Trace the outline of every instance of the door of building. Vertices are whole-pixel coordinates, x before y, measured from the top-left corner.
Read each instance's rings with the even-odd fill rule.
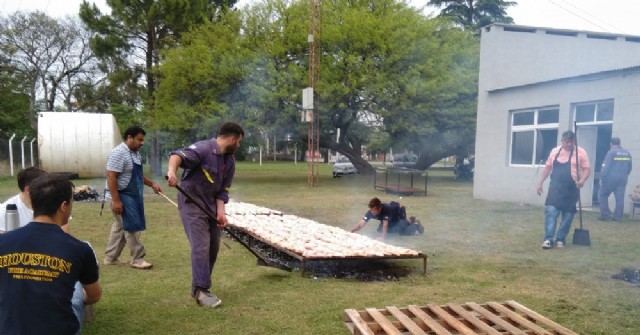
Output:
[[[581,190],[581,195],[582,206],[587,207],[591,207],[593,202],[594,182],[594,171],[597,143],[598,131],[597,126],[578,126],[576,131],[578,145],[586,151],[589,158],[589,164],[591,167],[591,173],[588,180],[585,183]]]

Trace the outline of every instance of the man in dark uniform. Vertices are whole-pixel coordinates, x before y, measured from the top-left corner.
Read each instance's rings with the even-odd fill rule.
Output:
[[[551,150],[537,186],[538,196],[543,194],[543,184],[546,178],[551,174],[548,193],[545,203],[545,234],[542,249],[551,249],[554,245],[554,235],[555,237],[555,246],[561,248],[566,245],[566,237],[569,233],[576,210],[576,204],[579,200],[580,190],[590,175],[591,170],[587,154],[583,148],[575,146],[575,134],[569,130],[562,133],[562,145]],[[556,235],[557,218],[562,214],[562,219]]]
[[[210,293],[212,272],[216,261],[220,245],[221,230],[227,225],[225,206],[229,199],[228,193],[235,173],[235,165],[234,154],[244,136],[244,131],[240,126],[234,123],[225,123],[220,129],[216,138],[195,143],[188,147],[177,150],[170,153],[167,174],[168,185],[172,187],[177,185],[176,172],[179,166],[184,170],[180,180],[181,187],[212,215],[216,215],[215,220],[211,218],[182,194],[178,195],[179,210],[182,222],[191,247],[192,282],[191,293],[199,306],[214,308],[221,304],[221,300],[216,296]]]
[[[598,194],[598,198],[600,210],[600,215],[599,220],[605,221],[610,219],[610,212],[608,200],[611,193],[614,193],[615,203],[615,209],[613,217],[613,221],[621,221],[624,207],[624,195],[629,175],[632,169],[632,159],[630,153],[619,145],[621,144],[619,137],[612,137],[610,142],[611,148],[604,159],[600,173],[600,186]]]
[[[424,233],[424,227],[414,217],[411,222],[407,220],[405,207],[396,202],[383,203],[376,197],[369,201],[369,211],[366,212],[362,220],[351,229],[351,232],[356,232],[366,225],[367,222],[371,219],[375,219],[380,221],[377,231],[382,235],[377,239],[384,240],[387,233],[398,233],[399,235],[408,236],[415,235],[417,231],[420,235]]]

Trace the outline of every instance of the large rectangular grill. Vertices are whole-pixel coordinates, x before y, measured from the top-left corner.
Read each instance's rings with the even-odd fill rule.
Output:
[[[273,248],[285,253],[301,262],[302,275],[304,275],[306,263],[310,261],[335,260],[374,259],[423,259],[423,274],[426,274],[427,256],[418,251],[402,247],[395,246],[358,234],[348,232],[343,229],[319,223],[315,221],[263,207],[245,203],[231,202],[226,205],[226,212],[230,226]]]

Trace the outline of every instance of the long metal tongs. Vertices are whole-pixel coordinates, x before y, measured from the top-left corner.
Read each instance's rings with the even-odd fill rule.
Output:
[[[266,266],[271,267],[290,272],[292,271],[292,269],[282,264],[266,259],[255,251],[244,241],[232,231],[226,227],[222,228],[257,258],[257,265],[262,266]],[[218,224],[217,219],[206,209],[197,201],[190,195],[183,190],[179,185],[175,185],[175,188],[194,204],[208,216],[214,223]]]

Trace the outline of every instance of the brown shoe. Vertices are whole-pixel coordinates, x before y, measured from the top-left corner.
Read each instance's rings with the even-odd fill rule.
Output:
[[[130,262],[130,266],[133,268],[140,269],[148,269],[152,268],[153,265],[143,259],[141,259],[139,260]]]

